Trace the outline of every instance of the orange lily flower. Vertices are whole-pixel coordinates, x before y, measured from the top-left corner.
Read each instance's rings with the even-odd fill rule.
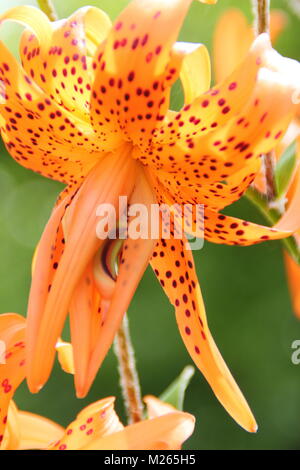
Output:
[[[18,387],[25,378],[26,373],[25,362],[25,335],[26,323],[25,318],[20,315],[13,313],[0,314],[0,337],[1,345],[4,345],[4,350],[1,349],[0,360],[0,449],[6,448],[7,444],[7,433],[11,434],[10,442],[10,446],[16,441],[16,437],[20,433],[11,433],[10,429],[14,424],[16,420],[16,408],[12,400],[13,395]],[[60,340],[56,346],[58,353],[58,358],[63,369],[69,373],[73,373],[73,355],[71,345]],[[25,420],[27,424],[24,429],[27,433],[27,439],[33,430],[30,424],[30,416],[26,419],[27,414],[22,412],[20,416],[21,421]],[[52,425],[47,426],[47,420],[43,418],[45,427],[51,432]]]
[[[241,11],[236,9],[229,9],[220,18],[217,24],[214,36],[214,68],[217,81],[225,79],[228,74],[232,72],[237,65],[246,55],[254,38],[254,29],[247,23],[247,19]],[[300,319],[300,266],[296,263],[291,256],[286,253],[284,255],[287,276],[294,312]],[[295,110],[295,117],[282,140],[276,148],[276,158],[278,161],[284,151],[300,134],[300,110],[299,106]],[[270,16],[270,36],[273,44],[287,24],[287,18],[283,11],[277,10],[272,10]],[[266,189],[264,172],[259,172],[256,177],[254,183],[257,189],[264,193]],[[297,164],[294,177],[292,179],[292,186],[295,187],[295,181],[300,185],[300,180],[298,176],[299,169],[300,153],[298,144],[297,159]],[[300,231],[297,236],[299,247],[300,245]],[[292,195],[287,195],[289,201]],[[231,28],[234,23],[235,27]]]
[[[83,409],[74,422],[70,424],[66,430],[57,424],[46,418],[27,412],[18,410],[12,398],[15,391],[25,377],[25,319],[20,315],[10,313],[0,315],[0,339],[6,347],[5,354],[1,355],[0,372],[0,450],[47,449],[72,449],[76,450],[95,449],[141,450],[148,449],[179,449],[185,440],[189,438],[194,429],[195,419],[192,415],[178,411],[173,407],[151,396],[145,397],[147,408],[148,420],[124,428],[114,410],[114,398],[110,397],[99,401]],[[60,341],[56,346],[60,363],[66,372],[73,373],[73,353],[71,344]]]
[[[259,170],[261,154],[274,148],[290,121],[294,107],[291,97],[295,91],[299,64],[278,55],[272,48],[266,34],[259,37],[240,66],[220,84],[210,90],[210,64],[205,46],[175,42],[183,20],[192,0],[133,0],[112,25],[104,12],[94,8],[81,8],[68,19],[51,24],[43,13],[30,7],[12,9],[0,17],[0,21],[11,19],[22,23],[28,28],[22,36],[20,49],[22,67],[4,45],[0,45],[1,61],[0,78],[5,86],[0,112],[3,123],[1,132],[8,151],[21,165],[69,185],[61,195],[41,238],[37,252],[28,309],[27,348],[27,380],[31,392],[37,392],[49,378],[55,354],[55,346],[69,312],[74,353],[75,381],[78,397],[86,394],[107,352],[149,260],[161,284],[174,307],[179,330],[190,355],[209,383],[220,401],[234,419],[247,430],[256,431],[256,423],[248,405],[216,347],[207,324],[204,306],[191,252],[185,249],[186,238],[177,239],[171,229],[172,238],[159,240],[126,238],[121,247],[121,256],[115,256],[115,241],[99,239],[96,233],[97,218],[96,208],[106,202],[119,210],[119,195],[128,196],[129,204],[142,203],[147,209],[154,203],[205,204],[205,238],[216,243],[248,245],[266,240],[287,237],[299,227],[300,219],[294,217],[297,200],[293,200],[288,211],[274,228],[265,227],[221,214],[220,210],[240,198]],[[170,88],[179,76],[184,87],[185,103],[180,112],[168,111]],[[172,228],[179,215],[173,212],[171,223]],[[120,258],[118,273],[114,269],[114,261]]]
[[[148,419],[138,423],[124,427],[120,421],[114,409],[114,397],[109,397],[98,401],[84,408],[73,422],[65,429],[52,421],[43,417],[29,412],[19,411],[12,401],[10,405],[6,429],[2,446],[2,450],[19,450],[36,449],[59,450],[175,450],[180,449],[183,443],[190,437],[194,430],[195,418],[190,414],[178,411],[170,405],[164,403],[151,395],[145,398],[147,404]]]

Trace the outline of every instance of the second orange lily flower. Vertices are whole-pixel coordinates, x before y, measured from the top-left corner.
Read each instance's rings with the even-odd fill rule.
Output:
[[[51,450],[136,450],[179,449],[183,443],[193,432],[195,420],[191,414],[181,412],[152,396],[144,397],[147,407],[148,419],[133,425],[124,427],[115,412],[114,407],[114,398],[110,397],[103,399],[84,408],[73,422],[65,430],[60,426],[46,418],[31,413],[18,410],[12,399],[16,390],[25,377],[25,319],[21,316],[13,313],[0,315],[0,339],[6,346],[6,351],[0,363],[0,450],[46,449]],[[72,372],[72,357],[69,343],[59,343],[59,356],[63,366],[68,372]]]

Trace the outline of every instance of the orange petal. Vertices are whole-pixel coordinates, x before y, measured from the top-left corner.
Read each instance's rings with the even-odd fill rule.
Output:
[[[169,198],[165,197],[166,202],[170,201],[171,204],[175,203],[180,204],[201,204],[213,210],[220,210],[241,198],[241,197],[253,181],[261,165],[261,160],[255,160],[239,171],[220,182],[209,184],[198,183],[183,185],[178,185],[173,175],[166,172],[159,171],[155,174],[168,192]]]
[[[102,42],[111,26],[106,14],[97,9],[89,7],[79,10],[67,20],[51,23],[41,11],[31,7],[22,6],[12,9],[0,17],[0,23],[8,19],[20,22],[28,28],[23,34],[21,42],[21,57],[24,69],[0,41],[0,53],[3,63],[0,73],[2,99],[0,103],[1,119],[1,133],[8,150],[19,163],[48,177],[72,184],[85,176],[106,148],[111,150],[120,142],[116,134],[106,134],[102,128],[100,136],[96,134],[91,126],[89,109],[90,105],[91,82],[93,73],[85,44],[87,39],[88,46],[95,41],[95,23],[98,23],[98,39]]]
[[[111,27],[110,21],[106,14],[97,8],[85,7],[78,10],[66,20],[50,23],[51,38],[45,43],[38,33],[33,37],[32,31],[28,30],[23,34],[20,46],[20,54],[23,66],[30,77],[49,95],[53,96],[56,101],[66,109],[75,113],[83,119],[89,120],[89,105],[92,75],[89,69],[87,61],[87,41],[88,37],[95,41],[95,23],[98,23],[98,31],[97,43],[93,49],[105,39]],[[36,9],[31,8],[34,14]],[[38,47],[42,44],[42,50]]]
[[[167,68],[170,61],[170,50],[177,37],[180,28],[192,0],[132,0],[116,20],[107,40],[104,50],[101,49],[95,58],[95,65],[97,72],[93,89],[93,97],[91,105],[91,115],[95,128],[100,130],[106,120],[111,128],[119,127],[125,136],[129,135],[135,143],[143,145],[156,126],[163,118],[167,110],[169,89],[179,75],[179,70],[174,66]],[[117,112],[113,111],[117,105]]]
[[[134,184],[136,164],[129,156],[127,147],[117,155],[112,154],[103,159],[91,171],[73,200],[69,209],[70,213],[67,220],[67,228],[65,248],[60,260],[55,266],[55,274],[44,309],[39,315],[39,322],[37,326],[32,310],[36,308],[38,297],[31,295],[32,301],[29,305],[28,320],[28,331],[30,331],[30,340],[28,340],[28,384],[32,392],[37,392],[46,381],[51,371],[55,352],[55,344],[61,332],[70,304],[74,290],[88,264],[103,241],[99,239],[96,232],[97,224],[97,207],[103,203],[108,204],[118,209],[119,205],[119,195],[130,195]],[[49,244],[45,242],[46,248],[44,255],[48,263]],[[40,246],[41,256],[43,256],[43,251]]]
[[[7,421],[3,441],[2,439],[1,450],[15,450],[19,448],[20,441],[21,437],[21,433],[19,419],[18,410],[13,400],[11,400],[9,404],[8,412],[7,417]]]
[[[120,431],[123,427],[114,409],[114,397],[108,397],[92,404],[82,410],[77,417],[67,428],[63,437],[48,449],[55,450],[79,450],[89,446],[89,444],[95,440],[104,438],[106,436]]]
[[[299,209],[297,212],[297,205],[299,208],[300,198],[300,194],[298,194],[298,198],[294,200],[293,207],[289,209],[276,225],[272,227],[263,226],[243,220],[228,216],[206,209],[205,212],[204,233],[207,240],[214,243],[246,246],[269,240],[275,240],[285,238],[292,235],[300,226],[300,218]]]
[[[2,341],[5,347],[4,363],[0,363],[0,401],[1,405],[0,410],[0,447],[3,440],[5,427],[7,420],[7,413],[10,401],[12,398],[15,391],[25,377],[25,370],[24,366],[25,362],[24,338],[25,334],[25,319],[19,315],[10,313],[0,315],[0,341]]]
[[[72,344],[74,349],[75,377],[75,385],[77,396],[81,397],[85,396],[87,392],[86,387],[86,377],[91,354],[95,345],[95,338],[98,338],[99,332],[105,313],[105,308],[101,301],[100,296],[94,284],[92,267],[88,266],[77,286],[73,294],[70,309],[70,323]]]
[[[190,138],[185,141],[180,140],[180,135],[176,144],[161,146],[156,160],[152,157],[152,165],[169,171],[178,185],[192,186],[201,183],[206,184],[225,180],[232,175],[260,157],[262,153],[267,153],[277,146],[291,120],[295,107],[293,103],[293,96],[298,86],[294,77],[298,76],[300,65],[293,60],[284,58],[268,47],[264,55],[265,66],[259,71],[257,83],[244,107],[235,116],[219,129],[210,132],[203,137]],[[260,40],[264,42],[263,35]],[[227,109],[225,104],[223,109]],[[275,102],[276,106],[272,107]]]
[[[232,245],[240,245],[247,246],[267,240],[274,240],[288,237],[300,229],[300,214],[299,210],[300,198],[300,172],[298,167],[288,194],[289,200],[288,208],[276,225],[269,227],[256,224],[219,213],[217,208],[226,205],[222,199],[223,183],[201,187],[197,190],[194,186],[194,192],[198,191],[199,195],[198,197],[193,196],[192,190],[188,193],[186,188],[178,187],[177,192],[169,178],[163,180],[165,187],[158,184],[156,190],[162,199],[162,202],[166,202],[170,207],[177,221],[181,223],[183,213],[184,225],[186,232],[200,238],[204,235],[207,240],[216,243],[222,243]],[[224,198],[226,195],[226,189],[233,190],[232,194],[228,197],[226,203],[234,200],[235,196],[241,197],[248,184],[256,174],[251,172],[247,177],[247,171],[242,183],[239,180],[240,172],[243,176],[242,170],[226,180],[237,186],[224,185]],[[194,203],[201,204],[202,199],[204,206],[204,224],[199,218],[199,208]],[[190,212],[186,214],[180,203],[186,203],[190,204]],[[209,188],[213,188],[214,196],[209,195]],[[180,204],[175,205],[177,199]],[[186,199],[190,195],[191,200]]]
[[[177,55],[181,60],[180,79],[182,83],[184,94],[185,104],[188,104],[192,102],[202,94],[208,91],[210,87],[211,77],[211,70],[209,54],[207,48],[202,44],[186,43],[178,42],[173,46],[172,55]]]
[[[122,431],[117,432],[103,438],[97,438],[92,440],[81,449],[85,450],[155,450],[164,449],[175,450],[180,449],[182,444],[190,437],[194,429],[195,419],[192,415],[180,412],[175,412],[170,414],[153,419],[144,421],[128,426]]]
[[[95,151],[99,150],[97,159],[102,155],[98,140],[89,124],[77,118],[60,106],[34,83],[33,79],[26,74],[16,60],[0,40],[0,53],[4,66],[0,68],[0,82],[4,84],[0,91],[1,134],[8,151],[18,163],[47,177],[69,183],[74,183],[81,180],[95,163]],[[81,157],[79,161],[77,152],[80,152]]]
[[[189,105],[185,106],[169,120],[165,122],[161,130],[156,134],[157,144],[168,144],[167,149],[172,156],[174,149],[174,142],[184,154],[190,153],[190,149],[195,148],[197,143],[203,140],[204,136],[213,134],[215,130],[220,128],[229,121],[246,105],[254,90],[256,84],[258,72],[266,61],[271,48],[270,42],[267,35],[261,35],[254,42],[245,59],[226,80],[209,91],[196,99]],[[163,159],[160,163],[169,164],[172,169],[171,163]]]
[[[102,329],[100,331],[96,346],[92,355],[90,363],[88,381],[88,387],[90,386],[111,344],[118,329],[124,314],[128,307],[152,254],[156,241],[150,238],[148,234],[146,239],[140,238],[134,239],[130,237],[130,232],[128,237],[124,242],[118,275],[113,295],[110,301],[108,310],[105,317]],[[130,200],[130,204],[142,204],[144,208],[147,208],[147,217],[150,217],[151,207],[156,201],[153,191],[143,170],[141,168],[136,183],[135,189]],[[150,227],[150,219],[148,223]]]
[[[58,264],[64,250],[65,240],[61,224],[62,219],[71,200],[71,193],[68,197],[64,198],[54,210],[47,224],[40,241],[35,254],[33,264],[33,274],[29,298],[26,335],[26,352],[29,364],[35,353],[34,350],[38,334],[41,324],[45,307]]]
[[[255,420],[247,403],[226,365],[215,344],[208,327],[206,317],[205,310],[198,281],[196,276],[192,254],[190,250],[186,249],[187,239],[171,239],[160,240],[152,257],[151,264],[170,301],[175,308],[176,318],[181,336],[194,362],[201,371],[212,388],[217,398],[228,412],[242,427],[251,432],[255,432],[257,427]]]

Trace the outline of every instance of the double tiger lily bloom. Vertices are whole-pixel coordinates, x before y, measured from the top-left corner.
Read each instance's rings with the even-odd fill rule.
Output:
[[[20,45],[21,66],[4,45],[0,45],[0,77],[4,90],[0,107],[2,136],[9,153],[23,166],[67,184],[54,209],[40,241],[35,258],[28,311],[27,346],[27,379],[30,390],[35,393],[45,384],[51,371],[55,355],[55,345],[69,312],[74,357],[75,383],[78,397],[86,394],[112,342],[139,282],[149,262],[174,307],[180,333],[192,358],[229,414],[248,431],[256,431],[255,419],[218,350],[209,330],[191,251],[186,249],[186,238],[177,239],[174,232],[179,213],[172,211],[170,237],[157,240],[127,237],[118,248],[115,241],[96,236],[97,206],[107,203],[119,210],[119,196],[127,196],[130,205],[140,203],[149,209],[154,204],[204,204],[204,237],[211,242],[235,245],[245,245],[287,237],[300,226],[297,206],[300,195],[296,194],[287,212],[275,227],[266,227],[225,215],[220,211],[241,197],[260,169],[260,155],[274,149],[290,122],[294,107],[292,100],[300,70],[299,63],[282,57],[273,50],[267,35],[262,35],[255,41],[243,62],[221,83],[210,89],[210,63],[204,45],[175,42],[192,0],[133,0],[112,25],[104,12],[94,8],[81,8],[68,19],[52,23],[38,10],[28,7],[12,9],[0,17],[0,21],[14,20],[26,26]],[[168,110],[171,86],[178,78],[182,81],[185,103],[179,112]]]
[[[0,450],[7,450],[46,449],[51,450],[143,450],[180,449],[182,445],[191,435],[194,429],[195,419],[192,415],[182,412],[152,396],[148,396],[144,398],[147,408],[147,419],[137,424],[124,427],[120,421],[114,409],[114,397],[109,397],[98,401],[84,408],[77,417],[66,429],[46,418],[32,413],[18,410],[12,398],[16,390],[25,377],[25,338],[26,322],[22,316],[13,313],[0,315],[0,339],[6,346],[6,351],[0,357]],[[68,343],[58,342],[57,348],[60,361],[62,366],[67,372],[72,373],[71,347]]]
[[[233,9],[229,9],[219,18],[214,35],[214,69],[217,81],[221,81],[225,79],[243,59],[249,49],[254,38],[254,30],[247,22],[247,20],[240,10]],[[299,167],[300,163],[300,104],[295,110],[295,115],[283,139],[276,148],[275,156],[278,161],[281,158],[282,154],[293,141],[297,140],[296,159],[296,163],[294,171],[285,195],[285,205],[289,205],[292,198],[300,183]],[[298,318],[300,318],[300,267],[296,261],[286,252],[284,257],[288,282],[294,311]],[[270,17],[270,38],[274,44],[286,25],[288,17],[280,10],[271,10]],[[262,170],[256,177],[254,183],[258,190],[265,193],[266,189],[265,184],[265,177]],[[300,231],[293,235],[300,248]],[[231,28],[234,23],[235,27]]]

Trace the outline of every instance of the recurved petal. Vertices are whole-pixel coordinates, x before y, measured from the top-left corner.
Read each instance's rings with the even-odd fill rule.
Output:
[[[272,227],[264,226],[222,214],[206,209],[204,219],[204,234],[206,239],[214,243],[246,246],[262,242],[268,240],[275,240],[285,238],[290,236],[300,228],[300,222],[299,205],[300,199],[299,194],[294,201],[294,207],[288,210],[276,225]]]
[[[77,417],[67,428],[63,436],[59,440],[49,447],[49,450],[79,450],[89,448],[90,444],[99,439],[100,441],[107,436],[124,429],[114,409],[114,397],[108,397],[92,404],[82,410]]]
[[[151,158],[152,165],[169,170],[177,184],[189,185],[227,180],[230,176],[247,166],[249,162],[259,159],[261,155],[270,151],[277,146],[291,120],[296,108],[294,97],[299,85],[296,78],[299,74],[300,64],[290,59],[284,58],[270,48],[264,55],[264,65],[258,73],[256,85],[253,89],[247,103],[226,124],[202,137],[195,136],[182,143],[179,138],[177,143],[159,147],[157,152],[153,151]],[[227,109],[225,103],[222,101],[223,109]]]
[[[168,192],[169,198],[165,195],[164,197],[166,202],[181,204],[201,204],[213,210],[220,210],[238,200],[244,193],[255,178],[260,168],[261,164],[261,160],[253,160],[244,168],[220,182],[208,184],[196,183],[191,184],[182,177],[182,184],[178,186],[178,182],[171,173],[160,171],[157,172],[157,176],[160,181]],[[201,171],[196,168],[194,174],[196,179],[197,175]]]
[[[213,390],[216,396],[230,415],[243,427],[250,432],[255,432],[257,427],[255,420],[245,399],[233,378],[214,342],[207,324],[205,309],[199,285],[195,271],[192,253],[187,247],[187,241],[184,236],[183,239],[167,238],[160,241],[153,255],[151,262],[153,269],[165,292],[175,309],[176,318],[180,333],[188,351],[197,366],[203,374]]]
[[[182,444],[190,437],[194,429],[195,419],[191,414],[179,412],[175,412],[170,414],[153,419],[144,421],[128,426],[121,431],[112,434],[103,438],[93,439],[83,447],[83,450],[145,450],[175,450],[180,449]]]
[[[299,230],[300,224],[300,214],[299,210],[300,198],[300,172],[298,167],[294,177],[293,184],[290,189],[289,196],[289,204],[285,212],[277,223],[272,227],[264,226],[223,214],[211,209],[209,206],[204,208],[204,224],[199,224],[197,211],[193,206],[192,211],[192,216],[189,215],[185,217],[185,227],[187,232],[199,237],[203,238],[203,229],[205,238],[211,242],[224,244],[245,246],[255,244],[263,241],[280,239],[288,237]],[[181,214],[175,212],[175,218],[179,221]]]
[[[178,42],[173,46],[172,55],[178,56],[181,60],[180,77],[184,92],[185,105],[189,104],[202,94],[208,91],[210,87],[211,77],[211,70],[209,54],[207,48],[202,44],[186,43]]]
[[[100,144],[89,123],[81,120],[67,111],[64,107],[59,105],[39,88],[32,79],[25,73],[20,65],[0,40],[0,55],[3,62],[0,68],[0,94],[1,134],[8,151],[18,163],[47,177],[71,184],[80,181],[103,154]],[[80,151],[80,158],[77,157]]]
[[[47,48],[51,39],[52,32],[51,23],[45,13],[44,13],[39,9],[31,6],[23,5],[22,6],[18,6],[8,10],[0,15],[0,24],[8,20],[16,22],[22,25],[31,29],[36,35],[39,39],[42,48]]]
[[[10,20],[20,23],[27,28],[22,37],[20,44],[20,56],[25,70],[32,79],[45,91],[60,104],[64,103],[67,108],[83,115],[88,116],[92,71],[88,69],[87,55],[93,52],[106,37],[111,26],[109,18],[102,10],[92,7],[82,7],[67,19],[54,22],[50,22],[46,15],[41,10],[28,6],[21,6],[12,9],[0,16],[0,22]]]
[[[1,350],[0,359],[0,401],[1,405],[0,410],[0,448],[4,438],[4,432],[7,421],[7,414],[9,405],[15,391],[25,377],[25,345],[24,341],[25,337],[25,319],[19,315],[10,313],[0,315],[0,346]]]
[[[261,35],[254,42],[243,62],[222,82],[210,90],[194,100],[191,104],[185,106],[178,112],[174,114],[173,118],[165,121],[161,129],[156,135],[157,145],[162,144],[170,145],[176,143],[184,152],[188,154],[192,148],[196,147],[197,143],[203,140],[203,137],[222,127],[236,115],[247,103],[253,94],[257,80],[258,71],[265,64],[268,52],[271,50],[271,44],[267,35]]]
[[[91,92],[93,73],[88,57],[89,48],[93,52],[106,37],[111,27],[110,21],[106,14],[97,8],[85,7],[78,10],[72,15],[68,19],[50,23],[51,36],[47,43],[43,42],[43,38],[33,28],[24,32],[20,45],[20,54],[23,66],[28,75],[49,95],[68,110],[89,121],[90,96]],[[97,23],[97,36],[95,33]]]
[[[93,96],[91,108],[91,115],[94,125],[98,129],[107,121],[112,128],[118,124],[125,136],[130,135],[136,144],[142,144],[150,138],[154,129],[164,117],[167,110],[169,89],[176,79],[179,73],[178,67],[176,63],[169,67],[170,61],[170,52],[190,4],[191,0],[133,0],[122,12],[116,20],[108,38],[104,49],[100,48],[95,58],[96,76],[93,89]]]

